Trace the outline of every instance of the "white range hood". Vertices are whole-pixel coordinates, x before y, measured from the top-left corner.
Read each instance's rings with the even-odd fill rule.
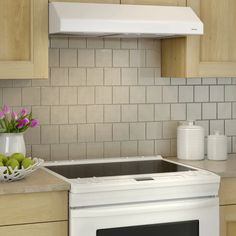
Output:
[[[148,5],[131,5],[109,4],[76,3],[61,2],[54,2],[49,4],[49,34],[70,34],[83,36],[100,37],[146,37],[150,38],[171,37],[194,35],[199,35],[203,34],[203,24],[191,8],[187,7],[152,6]]]

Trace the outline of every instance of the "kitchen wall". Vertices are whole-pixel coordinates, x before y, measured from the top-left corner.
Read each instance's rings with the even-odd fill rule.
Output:
[[[193,79],[177,78],[160,78],[160,41],[149,39],[89,39],[70,37],[52,37],[50,41],[50,80],[0,80],[0,104],[10,104],[13,108],[18,109],[22,106],[28,107],[39,120],[41,125],[34,129],[27,131],[25,135],[28,155],[38,156],[47,160],[94,158],[103,157],[145,155],[161,154],[165,156],[176,156],[176,129],[179,121],[186,120],[197,120],[198,124],[204,126],[206,135],[217,129],[228,135],[228,153],[236,153],[236,78],[197,78]]]

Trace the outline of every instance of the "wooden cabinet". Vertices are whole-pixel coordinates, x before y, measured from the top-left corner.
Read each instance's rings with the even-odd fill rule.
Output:
[[[0,235],[11,236],[20,235],[49,236],[68,236],[68,191],[63,191],[61,192],[54,192],[32,193],[21,194],[1,195],[0,198],[0,202],[3,204],[0,204]]]
[[[186,0],[121,0],[121,4],[130,4],[151,5],[155,5],[172,6],[185,6],[186,4]]]
[[[48,0],[1,0],[0,3],[0,79],[32,79],[37,78],[39,79],[48,78]]]
[[[108,4],[112,3],[116,4],[120,4],[120,0],[49,0],[49,2],[74,2],[89,3],[110,3]]]
[[[187,0],[187,6],[191,7],[198,15],[204,24],[204,36],[191,36],[183,38],[171,39],[166,39],[162,40],[162,76],[179,77],[231,77],[236,76],[236,49],[235,45],[236,39],[236,34],[235,30],[236,24],[235,18],[236,12],[236,0],[221,0],[217,1],[213,0]]]
[[[236,178],[222,178],[221,182],[220,193],[220,236],[235,236],[236,234]]]

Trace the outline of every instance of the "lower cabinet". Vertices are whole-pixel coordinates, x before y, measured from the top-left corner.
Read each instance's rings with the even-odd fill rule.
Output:
[[[220,236],[236,236],[236,178],[222,178],[221,182],[220,193]]]
[[[32,224],[18,225],[8,226],[4,226],[0,227],[0,235],[9,236],[64,236],[68,235],[68,223],[67,221],[64,221],[60,222],[54,222],[46,223]]]
[[[0,213],[0,235],[9,236],[68,236],[68,191],[56,191],[54,192],[31,193],[19,194],[0,195]]]

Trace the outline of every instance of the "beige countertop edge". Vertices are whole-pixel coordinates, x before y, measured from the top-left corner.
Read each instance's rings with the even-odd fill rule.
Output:
[[[176,157],[168,157],[165,159],[167,159],[180,163],[206,170],[213,172],[217,174],[223,178],[232,178],[236,177],[236,155],[232,154],[231,154],[227,157],[229,158],[225,161],[214,161],[205,159],[200,161],[193,161],[185,160],[181,160]]]
[[[18,181],[5,183],[0,183],[0,195],[7,194],[12,194],[31,193],[45,192],[56,191],[68,191],[70,188],[70,184],[63,180],[46,171],[43,168],[36,171],[30,175],[23,179]]]

